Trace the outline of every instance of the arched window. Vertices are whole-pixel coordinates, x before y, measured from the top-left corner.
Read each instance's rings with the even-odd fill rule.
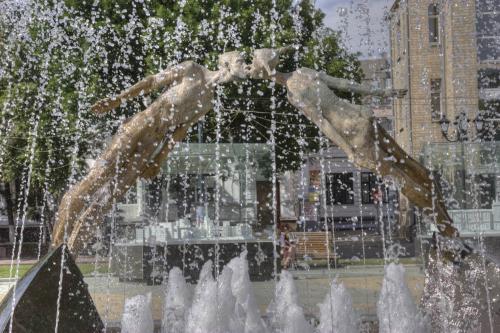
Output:
[[[429,32],[429,40],[431,44],[438,43],[439,41],[439,9],[437,4],[430,4],[428,8],[428,12]]]

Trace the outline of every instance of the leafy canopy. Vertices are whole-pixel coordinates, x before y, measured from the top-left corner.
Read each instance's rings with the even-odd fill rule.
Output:
[[[143,97],[131,102],[100,119],[88,113],[89,106],[97,100],[115,94],[144,77],[168,66],[189,59],[215,69],[218,53],[242,49],[248,56],[254,48],[294,45],[300,50],[283,60],[281,71],[290,71],[302,66],[322,70],[331,75],[359,80],[361,75],[356,56],[349,54],[341,47],[339,34],[323,27],[324,14],[313,6],[312,1],[270,0],[103,0],[99,1],[81,0],[43,0],[27,5],[4,2],[0,9],[0,102],[1,117],[0,176],[2,182],[30,182],[30,200],[38,202],[46,191],[58,199],[69,182],[75,182],[85,171],[85,158],[94,157],[101,151],[106,141],[125,118],[144,109],[151,98]],[[247,82],[226,85],[221,96],[221,142],[270,142],[274,136],[278,171],[297,168],[301,160],[301,154],[318,148],[318,129],[287,103],[284,90],[267,82]],[[203,121],[203,142],[214,142],[216,138],[216,114],[212,111]],[[198,141],[196,128],[187,140]]]

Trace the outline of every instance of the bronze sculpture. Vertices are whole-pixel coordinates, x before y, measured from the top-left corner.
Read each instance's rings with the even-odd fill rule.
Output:
[[[435,219],[441,234],[447,237],[454,237],[458,235],[456,230],[451,224],[451,219],[448,214],[438,184],[434,182],[430,173],[427,169],[408,155],[383,128],[376,123],[373,115],[368,107],[351,103],[336,96],[331,89],[384,97],[402,95],[405,91],[380,90],[345,79],[332,77],[308,68],[302,68],[290,73],[280,73],[275,70],[281,53],[290,51],[290,47],[278,50],[262,49],[255,51],[249,76],[253,78],[266,79],[274,79],[279,84],[287,88],[289,102],[298,109],[320,128],[324,135],[341,148],[355,165],[371,170],[384,176],[390,176],[400,184],[402,193],[420,208],[428,208]]]
[[[151,177],[158,173],[161,165],[175,144],[186,136],[187,129],[211,109],[215,85],[248,78],[274,80],[287,89],[289,101],[317,125],[328,138],[346,152],[349,157],[357,166],[377,171],[384,176],[391,175],[400,182],[403,192],[409,199],[422,208],[434,207],[436,221],[443,236],[454,237],[459,234],[452,225],[437,185],[432,179],[428,170],[406,154],[385,130],[376,124],[370,110],[364,106],[353,104],[337,97],[331,89],[337,89],[369,95],[394,96],[399,92],[378,90],[343,79],[335,78],[308,68],[302,68],[290,73],[281,73],[276,71],[280,55],[294,49],[286,47],[278,49],[259,49],[254,51],[252,64],[246,67],[243,56],[237,52],[224,53],[219,58],[219,70],[211,71],[191,61],[185,62],[143,80],[113,98],[108,98],[98,102],[92,108],[93,112],[102,113],[117,107],[125,100],[165,87],[169,88],[145,110],[137,114],[124,123],[108,148],[87,176],[65,194],[59,207],[53,241],[53,247],[65,242],[65,234],[69,235],[68,246],[75,253],[93,233],[90,229],[94,229],[102,220],[105,213],[111,208],[113,200],[122,196],[135,182],[138,177]]]
[[[146,94],[164,87],[169,87],[150,106],[123,123],[107,149],[101,156],[85,178],[66,192],[59,206],[56,224],[53,234],[53,247],[65,241],[65,234],[70,235],[67,240],[69,248],[74,252],[94,233],[84,229],[97,226],[111,207],[114,199],[119,198],[133,185],[138,177],[151,177],[159,172],[161,163],[172,149],[174,143],[180,141],[186,136],[188,128],[211,109],[215,85],[231,81],[245,78],[244,58],[237,52],[228,52],[219,56],[219,70],[211,71],[191,61],[187,61],[167,69],[158,74],[150,76],[124,91],[117,96],[99,101],[91,108],[94,113],[103,113],[117,107],[124,101],[142,94]]]

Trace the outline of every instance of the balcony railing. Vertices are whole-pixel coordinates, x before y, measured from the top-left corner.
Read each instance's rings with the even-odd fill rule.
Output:
[[[463,237],[478,236],[480,233],[484,236],[500,235],[500,207],[498,205],[492,209],[475,209],[453,210],[449,210],[448,212],[453,221],[453,223]],[[432,236],[433,232],[437,232],[437,229],[433,224],[423,232],[428,236]]]
[[[462,235],[466,235],[471,233],[476,234],[481,232],[486,233],[500,233],[500,216],[495,218],[494,209],[471,209],[469,210],[450,210],[449,212],[452,219],[455,225]]]

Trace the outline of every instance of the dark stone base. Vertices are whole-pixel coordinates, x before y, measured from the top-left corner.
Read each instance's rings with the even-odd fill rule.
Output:
[[[57,304],[63,248],[62,246],[51,251],[29,270],[23,278],[18,281],[16,289],[12,332],[54,332],[57,314]],[[58,332],[90,333],[103,331],[104,327],[89,293],[80,271],[68,251],[64,251],[65,261],[59,310]],[[11,317],[12,302],[14,301],[12,288],[0,304],[0,332],[9,332],[9,324]]]
[[[179,244],[150,246],[146,245],[117,245],[113,246],[114,257],[113,268],[121,280],[140,280],[145,281],[149,284],[160,284],[167,273],[174,267],[178,267],[183,270],[186,281],[193,283],[197,282],[203,264],[209,260],[215,261],[215,244],[211,243],[205,244]],[[273,244],[269,242],[233,242],[219,244],[219,271],[233,258],[237,256],[246,249],[248,251],[247,258],[249,265],[249,273],[251,281],[266,281],[274,278],[274,267]],[[277,258],[277,268],[279,274],[281,264],[280,259]]]

